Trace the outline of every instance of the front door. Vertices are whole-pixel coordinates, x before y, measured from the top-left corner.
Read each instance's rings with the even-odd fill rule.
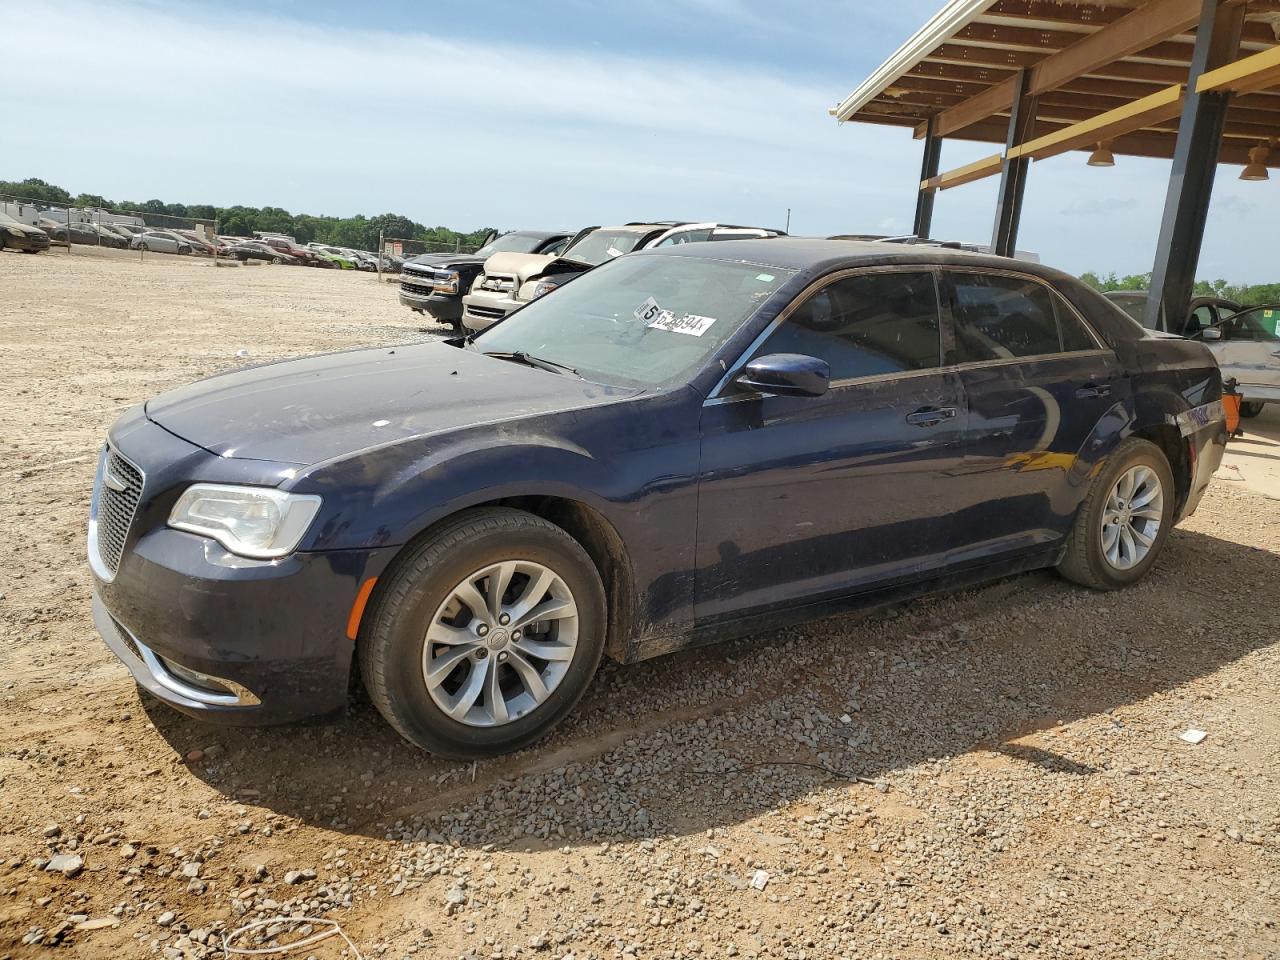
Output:
[[[954,329],[956,359],[969,409],[961,482],[957,482],[954,563],[968,563],[1044,546],[1066,535],[1089,480],[1094,451],[1087,446],[1092,436],[1121,430],[1126,422],[1120,405],[1130,388],[1113,354],[1061,295],[1037,279],[995,271],[942,272]],[[1111,414],[1114,424],[1102,422]]]
[[[933,271],[859,271],[835,277],[806,296],[743,360],[778,352],[816,356],[831,364],[832,385],[822,398],[790,398],[729,391],[708,400],[702,411],[695,617],[702,622],[731,619],[809,600],[831,598],[914,577],[942,563],[949,546],[948,476],[960,464],[965,413],[958,374],[943,369],[937,282]]]

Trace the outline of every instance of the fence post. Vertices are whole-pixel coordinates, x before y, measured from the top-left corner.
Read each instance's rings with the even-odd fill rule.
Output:
[[[377,277],[380,282],[382,279],[382,266],[384,235],[384,230],[379,230],[378,247],[376,256],[377,268]]]

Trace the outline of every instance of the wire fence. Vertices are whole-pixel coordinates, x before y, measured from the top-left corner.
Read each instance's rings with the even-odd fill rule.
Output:
[[[220,252],[217,221],[193,217],[180,217],[147,211],[129,210],[124,211],[59,204],[37,199],[0,194],[0,213],[29,226],[43,230],[50,238],[51,249],[65,250],[67,254],[97,252],[108,250],[136,251],[141,259],[149,253],[186,254],[216,258]]]
[[[443,253],[470,253],[476,250],[478,246],[465,244],[460,240],[453,242],[430,241],[383,237],[382,242],[382,254],[407,259],[424,254]]]

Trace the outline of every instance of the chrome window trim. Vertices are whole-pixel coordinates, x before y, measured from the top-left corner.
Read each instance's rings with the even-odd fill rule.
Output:
[[[969,361],[953,365],[950,369],[959,371],[1011,365],[1023,363],[1033,363],[1086,357],[1109,356],[1113,355],[1113,351],[1107,348],[1099,349],[1031,355],[1023,357],[999,358],[987,360]]]
[[[760,394],[749,393],[724,397],[723,392],[768,337],[815,293],[829,285],[854,276],[890,273],[926,273],[933,276],[938,305],[939,341],[939,359],[942,360],[942,302],[938,266],[931,264],[893,264],[889,265],[849,267],[817,278],[805,287],[743,351],[713,388],[703,405],[755,397]],[[830,383],[831,389],[857,383],[939,372],[946,369],[940,362],[938,366],[922,370],[904,371],[853,378],[844,378]]]

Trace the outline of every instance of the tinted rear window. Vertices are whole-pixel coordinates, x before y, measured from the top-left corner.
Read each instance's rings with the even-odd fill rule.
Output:
[[[1097,349],[1097,344],[1082,322],[1060,297],[1044,284],[1031,279],[995,274],[976,273],[972,274],[955,273],[950,275],[953,293],[953,314],[955,322],[957,361],[961,363],[1050,355],[1058,353]]]

